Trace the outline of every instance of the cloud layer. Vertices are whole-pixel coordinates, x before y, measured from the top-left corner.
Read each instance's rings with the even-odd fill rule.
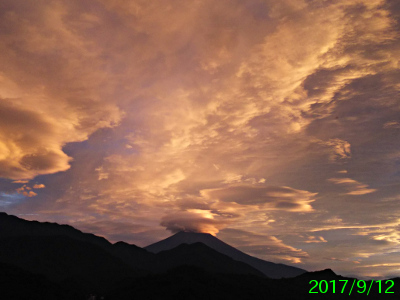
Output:
[[[209,232],[253,255],[279,262],[292,262],[310,270],[331,267],[340,274],[383,275],[396,273],[396,266],[384,260],[396,255],[400,187],[399,183],[400,111],[399,105],[400,8],[395,0],[320,1],[300,0],[201,1],[197,2],[96,0],[84,1],[40,1],[4,0],[0,4],[0,159],[0,206],[11,214],[36,213],[32,218],[65,222],[113,239],[121,239],[144,246],[178,230]]]

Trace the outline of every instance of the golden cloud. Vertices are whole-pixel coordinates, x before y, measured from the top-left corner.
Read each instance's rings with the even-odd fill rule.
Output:
[[[25,185],[15,190],[18,192],[18,193],[23,195],[27,197],[32,197],[37,196],[37,193],[36,193],[32,191],[31,192],[31,188]]]
[[[45,188],[45,185],[43,184],[36,184],[32,187],[35,189],[40,189]]]
[[[173,213],[163,217],[161,221],[160,225],[165,227],[168,230],[174,233],[181,231],[190,232],[209,233],[215,236],[221,228],[226,226],[228,222],[225,220],[219,220],[215,219],[210,213],[206,211],[196,210],[196,212],[192,212],[188,211]]]
[[[377,191],[377,189],[372,189],[368,188],[368,185],[364,184],[350,178],[330,178],[329,181],[340,185],[345,185],[349,191],[345,194],[350,195],[360,195],[369,194]]]
[[[261,186],[246,184],[235,184],[227,187],[207,190],[202,190],[201,193],[206,198],[218,200],[224,202],[233,202],[242,205],[256,205],[267,209],[276,210],[296,211],[301,212],[309,212],[314,211],[310,203],[314,201],[315,193],[307,192],[309,191],[298,190],[288,187]]]
[[[340,229],[351,230],[372,224],[353,224],[346,210],[331,206],[332,198],[324,189],[328,181],[344,188],[344,197],[384,192],[350,178],[335,178],[346,168],[356,179],[358,170],[368,168],[369,174],[377,174],[387,167],[395,173],[393,160],[398,158],[398,145],[394,143],[399,123],[397,105],[399,47],[395,16],[389,10],[389,3],[382,0],[303,1],[299,0],[233,2],[227,0],[190,2],[105,0],[97,1],[53,1],[48,3],[13,0],[2,0],[0,4],[0,65],[0,177],[11,179],[16,183],[26,183],[35,176],[60,172],[73,168],[58,178],[62,195],[53,200],[50,188],[43,190],[49,205],[38,205],[39,212],[50,215],[60,211],[83,218],[92,214],[112,217],[164,232],[160,224],[172,230],[197,230],[221,234],[232,227],[245,228],[242,238],[252,233],[261,235],[252,241],[251,253],[284,253],[283,258],[298,262],[307,256],[295,243],[305,243],[293,236],[293,232],[305,235],[317,229],[330,233]],[[331,236],[324,243],[316,232],[309,240],[319,250],[330,245]],[[126,230],[119,223],[106,230],[106,221],[99,229],[109,235]],[[362,150],[370,146],[370,142],[381,146],[374,157]],[[382,232],[380,243],[394,240],[395,236]],[[29,197],[35,194],[27,186],[17,191]],[[381,246],[373,244],[367,252],[372,253]],[[395,193],[395,183],[386,184]],[[339,257],[337,248],[329,257]],[[114,128],[106,133],[101,128]],[[89,218],[85,224],[97,221]],[[346,248],[343,255],[352,251]]]
[[[222,230],[218,233],[218,237],[240,249],[245,252],[268,260],[273,259],[279,259],[283,261],[289,261],[292,263],[301,263],[309,257],[308,253],[300,249],[287,245],[280,239],[269,234],[261,234],[235,228],[227,228]]]

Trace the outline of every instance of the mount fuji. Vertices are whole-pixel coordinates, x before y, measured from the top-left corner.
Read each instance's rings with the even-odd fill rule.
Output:
[[[246,254],[235,248],[227,244],[210,234],[204,233],[185,232],[181,231],[172,236],[143,248],[152,253],[157,253],[175,248],[183,244],[187,244],[202,243],[211,248],[223,254],[224,254],[237,261],[243,262],[262,272],[262,273],[270,278],[289,278],[297,276],[307,272],[306,270],[288,265],[269,262]]]

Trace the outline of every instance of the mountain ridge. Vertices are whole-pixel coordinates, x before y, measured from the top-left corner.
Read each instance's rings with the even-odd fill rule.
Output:
[[[265,275],[271,278],[288,278],[297,276],[307,272],[308,271],[295,267],[283,264],[279,264],[263,260],[249,255],[231,246],[208,233],[199,233],[181,231],[165,239],[147,246],[143,248],[153,253],[158,253],[165,250],[172,249],[184,243],[190,244],[192,243],[201,242],[213,249],[232,258],[232,259],[243,262],[262,272]]]
[[[104,296],[107,300],[154,299],[252,299],[294,299],[298,300],[310,298],[310,282],[334,281],[345,279],[352,282],[353,279],[337,275],[330,269],[306,273],[292,278],[272,279],[262,274],[249,264],[234,260],[230,257],[215,250],[203,243],[193,241],[199,236],[189,236],[184,233],[182,239],[194,243],[183,243],[171,249],[154,254],[136,246],[121,242],[112,244],[103,238],[97,240],[97,236],[90,234],[86,235],[70,226],[24,220],[0,212],[0,295],[6,299],[15,300],[25,299],[38,300],[56,299],[75,300],[93,299],[91,295],[97,295],[97,300]],[[364,299],[366,295],[354,293],[350,296],[345,293],[332,293],[313,294],[312,299]],[[236,253],[241,252],[210,235],[200,235],[205,241],[210,240],[220,245],[224,245]],[[382,299],[380,290],[374,287],[367,299]],[[398,299],[399,291],[393,288],[394,294],[386,294],[384,299]],[[119,253],[119,257],[98,245],[92,243],[93,240],[98,241],[116,253]],[[133,265],[146,267],[146,270],[133,267],[124,261],[123,256],[128,261],[138,261]],[[400,278],[393,278],[394,287],[400,285]],[[85,240],[80,240],[64,234],[65,232]],[[366,286],[370,285],[373,281],[366,281]],[[265,262],[268,266],[277,264]],[[142,257],[140,253],[148,253]]]
[[[131,266],[137,268],[141,268],[141,262],[144,260],[149,259],[154,255],[144,249],[135,245],[123,242],[111,243],[106,239],[91,233],[85,233],[69,225],[48,222],[30,221],[8,214],[4,212],[0,212],[0,238],[23,236],[58,236],[63,235],[76,240],[93,244],[112,254]],[[129,247],[129,251],[125,250]]]
[[[148,268],[148,262],[154,260],[154,254],[163,250],[170,250],[184,243],[189,244],[200,242],[222,254],[226,255],[235,260],[248,264],[270,278],[288,278],[297,276],[306,272],[302,269],[282,264],[278,264],[262,260],[244,253],[220,240],[210,234],[206,233],[179,232],[165,239],[143,248],[120,241],[113,244],[106,239],[93,234],[83,232],[69,225],[55,223],[24,220],[16,216],[10,215],[4,212],[0,212],[0,238],[25,235],[42,236],[47,236],[64,235],[82,242],[87,242],[96,245],[122,260],[131,267],[142,270]],[[157,246],[161,244],[161,248],[158,250]]]
[[[230,257],[211,248],[202,243],[198,242],[199,243],[186,244],[182,244],[172,249],[159,252],[151,262],[150,266],[152,271],[161,272],[165,272],[170,269],[187,265],[202,268],[209,272],[218,273],[241,274],[249,274],[264,277],[263,273],[245,263],[234,260]]]
[[[112,244],[104,238],[82,232],[69,225],[60,225],[56,223],[29,221],[4,213],[0,213],[0,262],[10,262],[14,265],[31,272],[45,275],[56,280],[63,280],[74,277],[89,282],[91,286],[101,287],[94,282],[99,281],[106,283],[109,274],[115,274],[122,273],[128,276],[143,276],[147,274],[165,272],[169,269],[185,265],[191,265],[204,268],[207,272],[215,272],[264,276],[261,272],[246,264],[235,260],[203,244],[176,247],[159,254],[155,254],[137,246],[120,241]],[[98,268],[96,272],[90,272]],[[91,280],[92,276],[96,280]]]

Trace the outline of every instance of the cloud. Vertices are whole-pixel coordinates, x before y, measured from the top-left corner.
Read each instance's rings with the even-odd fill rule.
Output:
[[[326,258],[328,260],[343,262],[347,262],[346,263],[350,262],[356,264],[360,264],[360,262],[358,261],[352,261],[349,259],[343,259],[332,257]]]
[[[22,187],[16,189],[17,193],[21,194],[27,197],[32,197],[37,196],[37,193],[33,192],[32,189],[40,189],[45,188],[45,185],[43,184],[36,184],[32,187],[27,186],[25,183]]]
[[[18,192],[16,193],[21,194],[27,197],[32,197],[37,196],[37,193],[36,193],[32,191],[31,192],[31,188],[26,186],[25,184],[24,186],[15,190]]]
[[[391,232],[372,233],[371,227],[397,222],[399,179],[398,161],[399,153],[398,61],[400,57],[398,5],[394,1],[372,0],[305,1],[301,0],[263,1],[204,1],[179,3],[174,1],[42,1],[2,0],[0,4],[0,65],[0,178],[0,190],[4,193],[16,192],[12,181],[28,185],[19,191],[18,200],[6,205],[10,213],[33,212],[44,221],[70,222],[80,220],[83,227],[114,239],[129,238],[132,243],[154,242],[169,235],[165,229],[208,231],[258,256],[279,261],[305,262],[311,268],[326,268],[326,257],[339,257],[346,261],[328,261],[340,271],[354,271],[347,261],[375,260],[373,253],[383,253],[372,265],[381,264],[396,238]],[[41,174],[40,181],[46,187],[33,202],[26,198],[35,186],[27,182]],[[235,234],[245,241],[249,235],[249,247],[235,238]]]
[[[383,126],[385,129],[400,129],[400,123],[397,121],[390,121],[386,122]]]
[[[202,190],[201,192],[204,196],[224,202],[234,202],[243,205],[256,205],[270,209],[281,210],[309,212],[313,210],[310,204],[317,193],[311,193],[307,191],[298,190],[288,187],[258,186],[246,184],[236,184],[228,187],[208,190]]]
[[[114,220],[105,215],[103,218],[99,220],[88,219],[72,220],[67,223],[84,232],[89,232],[101,236],[107,236],[108,240],[114,243],[120,241],[126,242],[128,243],[134,240],[136,245],[143,247],[146,246],[153,241],[149,237],[157,238],[157,236],[161,236],[157,239],[162,239],[164,236],[160,234],[160,230],[155,230],[151,227],[135,223],[128,220],[120,221],[122,220]]]
[[[1,167],[0,176],[14,179],[23,178],[31,178],[39,174],[43,174],[66,170],[67,169],[70,158],[59,149],[55,148],[51,149],[51,136],[55,137],[55,133],[50,122],[46,122],[40,114],[31,110],[25,108],[19,107],[8,100],[3,99],[0,103],[0,128],[3,138],[1,144],[0,163]],[[18,135],[12,134],[19,131]],[[50,144],[45,146],[46,141]]]
[[[36,184],[32,187],[35,189],[40,189],[45,188],[45,185],[43,184]]]
[[[339,185],[345,185],[349,191],[345,194],[350,195],[363,195],[375,192],[378,190],[376,189],[372,189],[368,188],[368,186],[350,178],[330,178],[329,181]]]
[[[32,197],[37,196],[37,193],[36,193],[32,191],[27,192],[25,191],[21,193],[23,194],[23,195],[28,197]]]
[[[51,4],[42,4],[35,7],[28,5],[31,9],[28,14],[21,1],[6,1],[1,4],[2,16],[0,26],[7,29],[0,35],[2,54],[0,62],[8,71],[0,74],[0,177],[18,180],[31,179],[38,175],[51,174],[69,169],[72,158],[62,151],[62,147],[71,142],[79,142],[87,139],[90,134],[100,128],[114,126],[120,121],[122,113],[109,99],[100,97],[100,77],[93,72],[98,64],[93,65],[93,59],[89,58],[91,52],[88,44],[84,42],[84,37],[67,24],[70,20],[63,19],[63,15],[71,8],[58,1]],[[78,66],[80,76],[75,76]]]
[[[219,231],[219,229],[227,225],[227,220],[219,220],[215,219],[210,213],[206,211],[196,210],[196,212],[184,211],[186,212],[177,212],[173,214],[170,214],[162,218],[160,225],[165,227],[165,228],[173,233],[181,231],[190,232],[209,233],[215,236]]]
[[[310,236],[312,235],[308,236],[306,241],[304,242],[307,243],[322,243],[320,242],[326,243],[327,241],[321,236]]]
[[[100,180],[107,179],[108,177],[108,173],[107,173],[103,171],[103,167],[99,167],[94,170],[98,172],[98,180]]]
[[[280,259],[284,261],[289,261],[293,263],[300,263],[305,259],[309,257],[308,253],[300,249],[288,245],[274,236],[262,234],[255,234],[255,233],[243,230],[230,228],[225,228],[218,235],[218,237],[241,250],[247,253],[268,259]]]
[[[331,139],[324,144],[333,148],[333,152],[330,157],[333,161],[340,159],[346,159],[351,157],[351,146],[349,142],[338,139]]]

